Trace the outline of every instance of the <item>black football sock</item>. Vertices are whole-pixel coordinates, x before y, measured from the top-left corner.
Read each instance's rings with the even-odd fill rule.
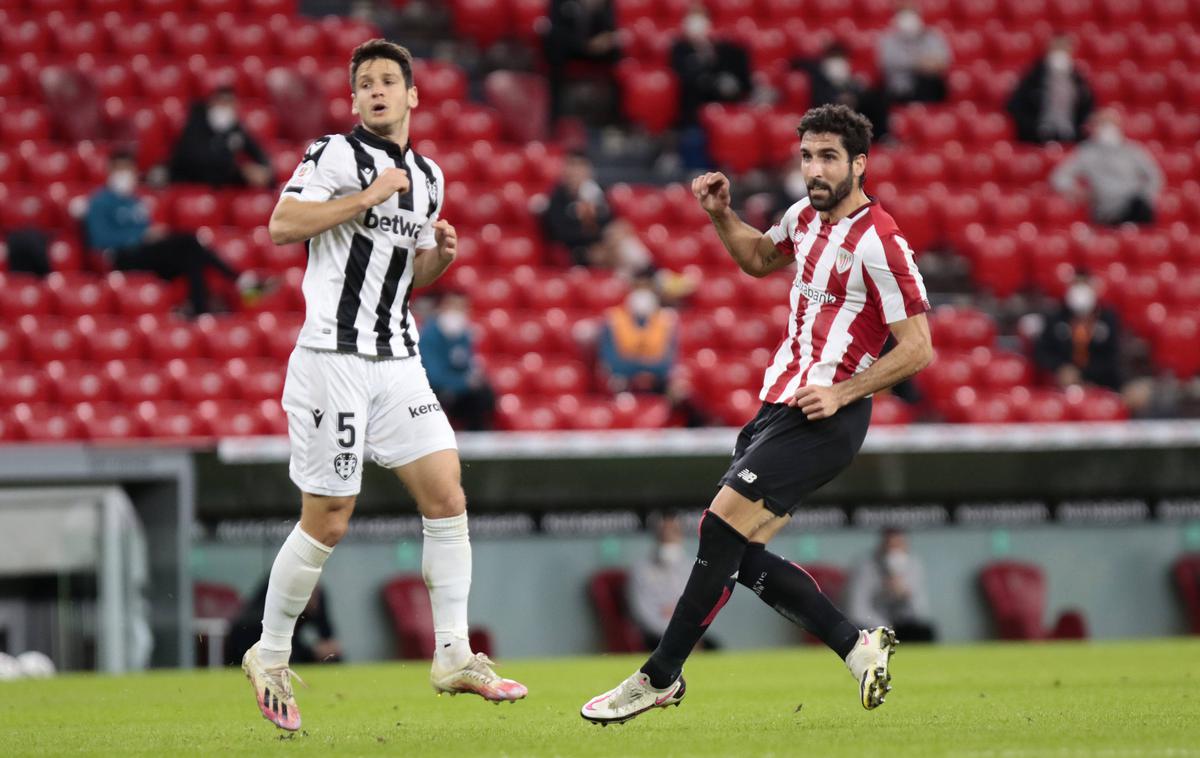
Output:
[[[770,552],[760,543],[750,543],[744,553],[738,575],[738,582],[748,587],[779,614],[808,630],[844,659],[854,647],[861,632],[821,591],[814,579],[798,565]]]
[[[700,541],[696,560],[687,584],[677,604],[670,621],[657,647],[641,670],[649,676],[651,686],[661,689],[670,686],[680,675],[684,662],[727,600],[734,586],[731,577],[737,571],[747,544],[746,538],[711,511],[706,511],[700,525]]]

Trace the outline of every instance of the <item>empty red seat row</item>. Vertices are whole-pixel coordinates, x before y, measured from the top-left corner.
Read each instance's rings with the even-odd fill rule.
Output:
[[[53,10],[43,15],[14,21],[0,30],[0,41],[8,55],[14,58],[27,53],[43,56],[71,57],[85,54],[99,57],[171,54],[181,60],[193,55],[213,56],[228,55],[240,58],[251,56],[315,57],[346,56],[361,42],[380,36],[378,29],[368,23],[331,15],[317,21],[277,14],[261,20],[241,18],[232,13],[206,18],[184,15],[177,12],[157,12],[153,15],[138,16],[114,11],[97,17],[81,17]]]
[[[1004,391],[990,391],[963,386],[956,389],[940,409],[947,421],[956,423],[995,424],[1013,423],[1114,422],[1127,420],[1130,414],[1117,393],[1094,387],[1072,387],[1065,391],[1019,387]]]
[[[178,401],[197,403],[206,400],[278,400],[282,391],[285,364],[278,359],[260,358],[247,359],[237,358],[225,362],[173,359],[165,362],[115,359],[103,363],[79,361],[55,361],[42,368],[26,364],[0,363],[0,375],[5,379],[0,395],[5,404],[51,402],[70,405],[81,402],[121,402],[130,405],[145,401]]]
[[[507,431],[544,431],[578,429],[650,429],[678,425],[665,398],[659,396],[637,395],[623,392],[615,397],[568,393],[554,398],[505,394],[499,397],[496,408],[497,428]]]
[[[114,443],[150,439],[203,443],[211,438],[286,434],[287,428],[286,416],[276,400],[248,401],[206,400],[194,405],[169,401],[158,402],[146,401],[130,406],[124,403],[100,402],[84,402],[73,405],[38,403],[21,403],[0,414],[0,442],[47,442],[90,441],[100,443]]]

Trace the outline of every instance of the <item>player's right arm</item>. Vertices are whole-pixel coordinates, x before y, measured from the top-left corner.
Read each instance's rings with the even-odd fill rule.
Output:
[[[704,210],[708,213],[723,244],[739,267],[747,274],[761,278],[790,264],[794,258],[781,252],[769,236],[742,221],[730,206],[729,180],[721,172],[703,174],[692,181],[692,191]]]
[[[286,193],[282,195],[269,220],[268,229],[272,241],[278,245],[287,244],[310,239],[361,214],[385,201],[393,194],[407,192],[410,183],[407,171],[397,168],[387,168],[367,188],[355,193],[334,199],[319,201],[306,201]]]

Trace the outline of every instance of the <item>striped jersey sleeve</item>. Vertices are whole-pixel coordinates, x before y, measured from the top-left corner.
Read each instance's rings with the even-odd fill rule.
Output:
[[[778,223],[770,228],[766,234],[779,251],[790,256],[794,256],[795,252],[792,240],[795,235],[800,216],[804,208],[809,205],[808,199],[804,198],[788,208]]]
[[[420,173],[424,175],[427,166],[429,173],[425,175],[432,178],[432,184],[429,184],[430,202],[429,216],[419,233],[415,245],[416,250],[430,249],[436,247],[436,236],[434,230],[434,224],[438,221],[443,204],[445,183],[444,176],[440,167],[433,161],[426,157],[421,157]]]
[[[357,184],[357,178],[344,176],[346,166],[355,166],[350,146],[340,135],[330,135],[318,139],[309,145],[304,156],[285,186],[283,193],[292,195],[303,201],[320,202],[333,198],[340,189]]]
[[[881,236],[873,228],[863,240],[863,270],[865,275],[874,285],[881,301],[881,307],[886,323],[891,324],[924,313],[930,309],[922,277],[916,265],[911,247],[899,233],[891,231]]]

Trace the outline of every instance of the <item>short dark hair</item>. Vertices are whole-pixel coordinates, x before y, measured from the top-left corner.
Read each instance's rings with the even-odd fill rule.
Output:
[[[872,123],[863,115],[842,104],[827,104],[808,110],[802,118],[797,131],[802,138],[806,132],[835,134],[840,136],[843,145],[851,160],[859,154],[867,155],[873,135]]]
[[[355,80],[359,67],[367,61],[375,59],[385,59],[397,62],[405,79],[406,88],[410,88],[414,85],[412,73],[412,54],[408,49],[400,45],[381,38],[375,38],[362,43],[353,50],[349,68],[350,84],[352,91],[355,87]]]

